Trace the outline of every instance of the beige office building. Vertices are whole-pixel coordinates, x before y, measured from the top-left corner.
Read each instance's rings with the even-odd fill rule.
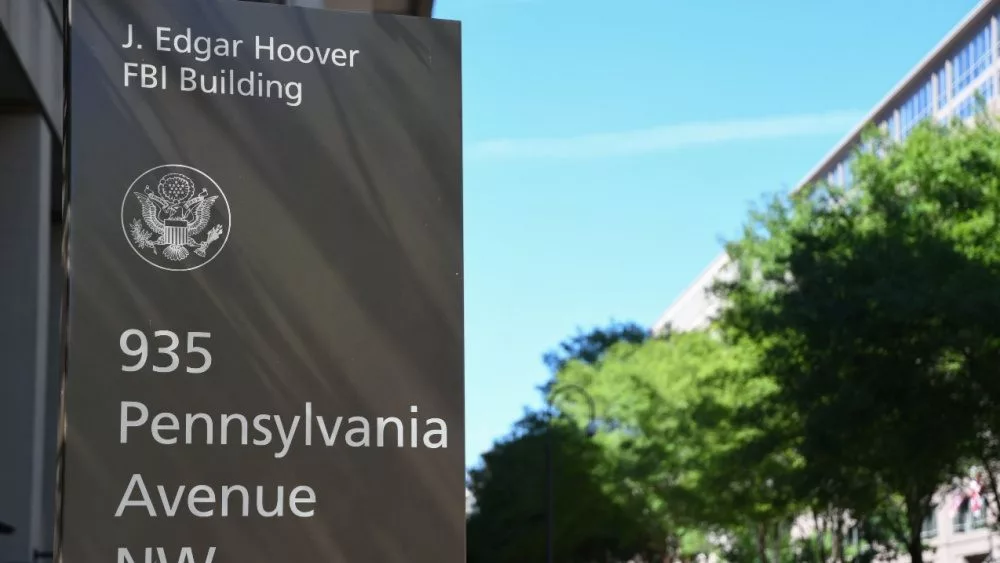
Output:
[[[976,7],[882,99],[878,105],[802,179],[798,187],[824,179],[843,185],[851,185],[850,161],[852,150],[858,146],[863,128],[872,123],[882,126],[897,140],[904,139],[916,124],[925,119],[949,120],[953,117],[971,118],[976,110],[976,93],[983,95],[992,111],[1000,112],[1000,32],[998,28],[1000,0],[985,0]],[[952,495],[943,495],[933,518],[926,521],[924,535],[935,552],[928,554],[928,560],[938,563],[981,562],[993,549],[1000,550],[1000,545],[994,546],[983,520],[964,510],[955,510]],[[703,328],[716,313],[720,304],[707,292],[714,280],[726,278],[732,271],[728,257],[723,253],[715,258],[684,292],[669,306],[653,326],[654,332],[661,332],[670,326],[675,332]]]
[[[976,94],[980,92],[993,109],[998,107],[1000,82],[1000,42],[998,38],[998,16],[1000,12],[1000,0],[984,0],[973,10],[882,99],[880,103],[849,133],[802,179],[797,188],[824,179],[843,185],[851,184],[850,160],[852,150],[858,146],[863,128],[872,123],[880,124],[896,139],[904,139],[916,124],[924,119],[949,120],[954,116],[970,118],[976,109]],[[726,276],[730,270],[727,256],[721,253],[666,310],[655,323],[654,330],[660,332],[669,324],[676,330],[688,330],[703,327],[716,312],[718,304],[705,293],[714,280]]]

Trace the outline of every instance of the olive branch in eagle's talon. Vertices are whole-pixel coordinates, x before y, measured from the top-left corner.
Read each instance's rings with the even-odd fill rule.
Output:
[[[131,236],[136,245],[141,249],[151,248],[154,254],[157,254],[155,244],[150,240],[153,234],[142,227],[142,225],[138,219],[134,219],[130,225]]]

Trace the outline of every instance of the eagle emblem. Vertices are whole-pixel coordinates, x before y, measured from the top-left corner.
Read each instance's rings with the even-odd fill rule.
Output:
[[[133,247],[144,259],[163,269],[178,270],[189,270],[204,264],[215,255],[224,243],[228,225],[228,202],[220,209],[220,195],[224,203],[225,197],[211,179],[194,169],[172,165],[152,170],[137,179],[130,188],[123,203],[123,224]],[[126,220],[125,208],[131,198],[133,212],[131,220]]]

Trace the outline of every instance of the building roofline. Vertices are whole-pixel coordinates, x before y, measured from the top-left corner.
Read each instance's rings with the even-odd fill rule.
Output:
[[[889,91],[858,124],[837,143],[800,181],[792,191],[794,193],[800,190],[818,177],[845,152],[850,148],[869,124],[878,120],[883,113],[898,99],[905,95],[912,86],[938,62],[947,58],[949,49],[979,20],[990,15],[990,8],[1000,6],[1000,0],[983,0],[968,13]]]
[[[837,163],[854,145],[868,125],[879,120],[886,110],[902,97],[935,65],[948,58],[950,49],[970,30],[974,24],[991,15],[991,9],[1000,6],[1000,0],[982,0],[969,12],[917,63],[904,76],[839,142],[818,161],[792,189],[790,193],[796,193],[827,171],[832,163]],[[670,317],[699,291],[705,291],[705,281],[722,269],[729,262],[727,253],[721,252],[671,304],[660,316],[651,328],[655,332],[662,331]],[[993,37],[992,41],[996,43],[998,38]]]
[[[669,318],[688,301],[695,296],[694,292],[699,289],[706,289],[702,283],[706,279],[710,279],[727,265],[729,261],[727,255],[724,251],[716,257],[695,279],[694,283],[690,284],[659,317],[652,327],[654,333],[660,333],[665,327]]]

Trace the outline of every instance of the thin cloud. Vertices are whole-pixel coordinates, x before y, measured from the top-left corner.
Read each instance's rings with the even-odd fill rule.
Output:
[[[494,139],[475,143],[470,147],[469,155],[476,158],[560,158],[571,159],[661,153],[699,145],[706,145],[745,141],[801,137],[845,133],[865,117],[861,111],[835,111],[823,113],[763,117],[750,119],[685,123],[621,132],[598,133],[571,137]]]

